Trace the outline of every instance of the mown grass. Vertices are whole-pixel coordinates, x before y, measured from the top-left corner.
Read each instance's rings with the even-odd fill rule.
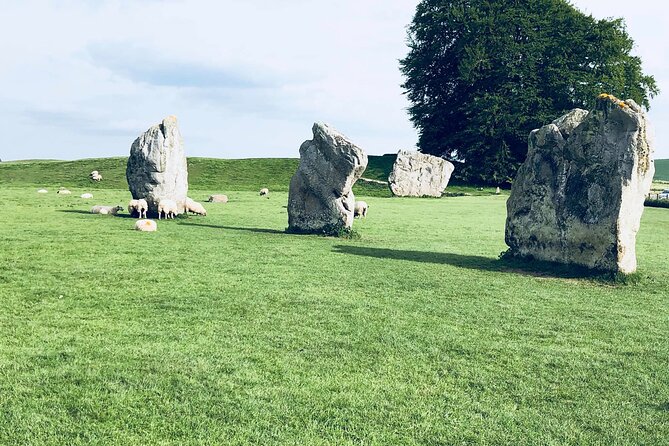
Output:
[[[209,216],[160,221],[158,233],[135,233],[132,219],[87,214],[93,203],[127,203],[128,191],[99,189],[90,202],[76,198],[91,185],[73,186],[73,196],[37,195],[33,186],[3,187],[0,191],[0,380],[0,444],[135,445],[173,444],[460,445],[668,444],[669,432],[669,256],[669,213],[662,209],[646,209],[638,242],[639,272],[637,280],[625,285],[547,268],[502,261],[505,196],[475,196],[429,199],[363,197],[370,205],[368,218],[354,222],[359,240],[285,234],[287,195],[276,185],[269,199],[257,197],[255,180],[235,179],[251,186],[247,191],[228,190],[230,203],[208,206]],[[222,187],[214,164],[192,169],[191,178],[205,178],[216,187],[190,190],[198,201]]]

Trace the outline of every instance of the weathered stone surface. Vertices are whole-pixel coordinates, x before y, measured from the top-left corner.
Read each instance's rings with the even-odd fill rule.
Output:
[[[454,168],[453,164],[441,158],[413,151],[399,151],[393,169],[388,179],[390,189],[395,196],[412,196],[417,197],[424,196],[441,197],[444,190],[447,186]]]
[[[184,203],[188,189],[188,178],[186,158],[184,153],[183,140],[178,128],[176,117],[171,116],[164,119],[161,123],[150,128],[133,142],[127,164],[126,175],[130,191],[134,199],[146,199],[149,209],[149,215],[157,216],[159,201],[164,198],[171,199],[177,203],[179,214],[184,211]]]
[[[367,165],[368,159],[364,151],[327,124],[317,123],[313,127],[313,140],[305,141],[300,148],[300,164],[290,183],[288,206],[289,232],[335,234],[342,230],[349,230],[353,224],[355,199],[351,187],[362,175]]]
[[[635,247],[645,196],[650,189],[655,168],[652,157],[653,148],[647,134],[649,130],[645,115],[637,104],[630,100],[623,102],[607,94],[598,98],[595,108],[587,114],[576,110],[530,134],[527,159],[520,168],[507,204],[506,241],[512,254],[535,259],[578,265],[593,269],[626,273],[635,272],[637,265]]]

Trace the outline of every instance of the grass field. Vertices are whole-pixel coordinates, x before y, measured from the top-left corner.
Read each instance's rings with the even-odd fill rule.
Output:
[[[26,171],[8,181],[6,165],[0,165],[0,383],[0,445],[167,445],[252,444],[275,445],[661,445],[669,443],[669,210],[646,208],[638,241],[639,274],[636,282],[624,285],[594,277],[497,260],[504,246],[505,196],[484,195],[435,199],[403,199],[361,195],[370,205],[368,218],[354,222],[358,240],[284,234],[287,223],[285,181],[290,161],[259,162],[250,180],[241,174],[233,181],[221,165],[202,160],[198,167],[191,163],[192,197],[200,200],[215,191],[229,193],[229,204],[207,206],[209,216],[160,221],[158,233],[135,233],[132,218],[88,215],[91,204],[126,203],[130,195],[114,173],[93,187],[79,176],[48,169],[38,178]],[[35,186],[71,187],[72,196],[37,195]],[[268,200],[256,195],[261,182],[274,190]],[[81,161],[84,175],[100,165]],[[84,201],[78,195],[93,188],[94,200]]]

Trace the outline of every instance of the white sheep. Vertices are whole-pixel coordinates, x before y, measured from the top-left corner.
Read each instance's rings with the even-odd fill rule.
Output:
[[[207,201],[209,202],[216,203],[227,203],[228,201],[228,196],[226,195],[220,194],[216,194],[214,195],[210,195]]]
[[[354,217],[366,217],[369,205],[364,201],[356,201],[354,207]]]
[[[117,215],[117,213],[123,210],[123,206],[112,206],[100,205],[96,205],[91,208],[91,213],[95,214],[110,215]]]
[[[98,182],[102,180],[102,175],[96,170],[95,170],[90,173],[89,178],[93,180]]]
[[[144,199],[132,199],[128,205],[128,211],[132,217],[136,214],[141,218],[146,218],[148,209],[148,202]]]
[[[155,221],[147,219],[139,219],[135,224],[135,230],[136,230],[144,232],[155,232],[157,229],[157,224]]]
[[[83,193],[85,194],[81,194],[80,198],[85,199],[89,199],[93,198],[93,195],[90,193]]]
[[[39,189],[37,192],[37,193],[44,194],[48,193],[48,190],[44,189]]]
[[[199,203],[195,201],[188,197],[187,197],[184,203],[185,211],[187,215],[189,211],[190,212],[204,216],[208,215],[204,207]]]
[[[178,211],[178,207],[176,201],[169,199],[160,199],[158,206],[158,217],[160,221],[161,216],[164,212],[166,218],[173,218],[177,215]]]
[[[269,189],[267,188],[262,188],[261,190],[260,188],[259,195],[262,196],[268,196],[269,194]]]
[[[64,188],[60,188],[57,192],[57,194],[60,194],[67,195],[71,194],[71,191],[67,189]]]

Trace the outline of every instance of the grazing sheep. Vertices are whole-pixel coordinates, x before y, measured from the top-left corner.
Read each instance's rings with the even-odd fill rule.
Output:
[[[262,196],[268,196],[269,194],[269,189],[267,188],[262,188],[261,190],[260,188],[259,195]]]
[[[123,211],[123,207],[121,206],[112,206],[100,205],[96,205],[91,208],[91,213],[95,214],[110,215],[117,215],[118,212]]]
[[[208,215],[204,207],[200,203],[196,202],[187,196],[184,204],[185,208],[186,215],[189,211],[190,212],[204,216]]]
[[[44,189],[39,189],[37,192],[37,193],[44,194],[48,193],[48,190]]]
[[[131,216],[135,216],[136,213],[140,218],[146,218],[148,209],[148,202],[144,199],[134,199],[129,202],[128,206],[128,210]]]
[[[71,194],[71,191],[67,189],[64,188],[60,188],[57,192],[57,194],[60,194],[67,195]]]
[[[220,194],[216,194],[214,195],[210,195],[207,201],[209,202],[216,203],[227,203],[228,201],[228,196],[226,195]]]
[[[93,195],[90,193],[83,193],[85,194],[81,194],[80,198],[85,199],[89,199],[93,198]]]
[[[136,230],[144,232],[155,232],[157,229],[157,224],[155,221],[147,219],[140,219],[142,220],[138,220],[135,224],[135,230]]]
[[[97,170],[95,170],[90,173],[89,178],[94,181],[98,182],[102,180],[102,177]]]
[[[364,201],[356,201],[354,207],[354,217],[366,217],[369,205]]]
[[[172,220],[178,213],[178,208],[177,204],[174,200],[168,199],[160,199],[158,206],[158,217],[160,221],[161,216],[164,212],[166,220],[171,216]]]

